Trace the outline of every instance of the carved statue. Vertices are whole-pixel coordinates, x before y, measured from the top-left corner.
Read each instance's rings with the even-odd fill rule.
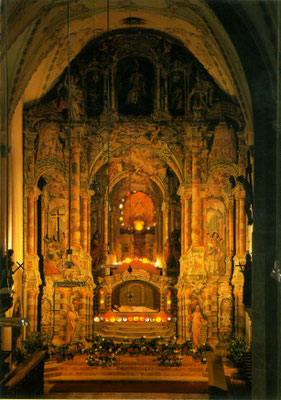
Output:
[[[236,162],[237,158],[237,150],[235,133],[233,127],[228,127],[225,121],[221,121],[216,127],[214,132],[212,148],[209,157],[209,161],[219,161],[219,160]]]
[[[38,132],[38,143],[37,147],[36,160],[47,157],[53,156],[57,157],[62,158],[63,154],[63,146],[60,140],[59,135],[60,129],[59,125],[55,122],[44,122],[39,125]]]
[[[197,72],[195,85],[189,95],[189,101],[193,98],[193,108],[202,108],[209,109],[209,106],[212,106],[213,102],[213,98],[214,86],[211,82],[207,81],[201,80],[200,79],[198,71]]]
[[[240,269],[244,276],[243,295],[243,303],[245,307],[250,308],[251,306],[251,285],[252,277],[251,279],[252,269],[252,263],[251,256],[248,252],[246,255],[246,260],[245,265],[241,265],[239,262]]]
[[[166,243],[166,261],[168,275],[170,273],[179,273],[180,265],[179,261],[180,259],[181,253],[180,234],[180,230],[174,230],[169,236],[169,237]]]
[[[237,181],[241,183],[245,192],[245,200],[244,207],[248,220],[248,225],[252,225],[253,221],[252,204],[252,189],[251,185],[246,178],[242,175],[241,175],[237,177]]]
[[[70,308],[67,313],[66,318],[67,325],[66,330],[66,337],[65,339],[66,343],[72,343],[76,341],[79,341],[81,337],[82,323],[79,313],[80,298],[75,296],[72,300],[72,304]]]
[[[127,94],[126,100],[126,104],[129,104],[138,105],[142,104],[144,96],[146,95],[146,91],[144,77],[139,71],[139,64],[136,60],[136,66],[135,70],[131,75],[129,78],[128,87],[129,85],[129,90]]]
[[[223,251],[222,240],[217,232],[213,232],[212,236],[210,238],[210,234],[207,234],[207,243],[206,258],[208,262],[208,269],[211,274],[217,274],[221,272],[220,269],[220,263],[222,262],[223,258]]]
[[[105,248],[100,234],[97,230],[93,235],[91,241],[91,248],[92,266],[92,270],[94,270],[98,268],[102,263],[104,259],[105,255]]]
[[[232,319],[231,315],[232,309],[232,302],[230,298],[226,298],[222,299],[220,307],[220,324],[222,328],[229,328],[233,325],[232,324],[231,318]]]
[[[64,79],[58,86],[57,89],[58,98],[57,109],[58,113],[68,109],[68,103],[70,103],[70,113],[71,119],[75,121],[79,119],[84,115],[83,106],[83,92],[79,85],[79,75],[71,75],[70,80],[70,97],[69,94],[68,76],[66,73]]]
[[[207,324],[207,322],[203,317],[200,308],[201,307],[197,304],[195,308],[195,310],[189,317],[190,322],[191,320],[192,332],[192,338],[193,346],[198,347],[200,343],[200,338],[201,330],[202,326]]]
[[[12,275],[16,272],[12,270],[14,263],[12,260],[12,257],[14,253],[13,249],[9,249],[6,256],[3,259],[2,267],[1,278],[0,288],[9,288],[11,289],[14,283],[13,277]]]

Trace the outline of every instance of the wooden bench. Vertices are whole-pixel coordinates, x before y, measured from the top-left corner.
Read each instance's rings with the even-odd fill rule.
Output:
[[[39,398],[44,392],[44,361],[47,355],[46,351],[40,351],[35,353],[30,356],[21,364],[14,370],[7,374],[7,375],[1,382],[1,392],[2,398],[11,398],[15,399],[20,398]]]
[[[212,399],[225,398],[228,391],[228,388],[223,366],[222,358],[210,350],[207,354],[208,381],[209,387],[209,398]]]

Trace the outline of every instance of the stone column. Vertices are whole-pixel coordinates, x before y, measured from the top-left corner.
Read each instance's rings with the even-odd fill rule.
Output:
[[[235,198],[235,251],[236,255],[240,255],[240,248],[239,231],[239,227],[240,215],[239,210],[240,212],[239,205],[239,199],[237,198]]]
[[[238,235],[239,241],[239,252],[241,256],[245,256],[246,252],[246,221],[245,202],[245,192],[241,193],[240,192],[240,196],[238,200],[239,204],[239,237]]]
[[[201,218],[202,214],[201,199],[201,175],[200,156],[199,147],[193,147],[192,152],[192,214],[191,227],[192,231],[191,233],[192,247],[199,247],[202,243],[202,239]]]
[[[202,200],[202,241],[203,245],[206,245],[207,227],[207,203],[206,194],[204,193]]]
[[[109,242],[108,231],[109,216],[108,213],[108,201],[105,201],[104,204],[104,242],[107,249],[108,250],[107,246]]]
[[[80,230],[80,154],[81,148],[80,150],[80,145],[77,140],[73,140],[71,150],[71,241],[70,246],[74,248],[79,248],[80,246],[81,235]]]
[[[181,247],[182,255],[188,254],[187,253],[191,244],[191,187],[188,185],[181,185],[178,191],[179,196],[180,194],[181,200]]]
[[[234,201],[233,199],[229,199],[228,212],[228,220],[227,224],[228,236],[227,234],[228,240],[228,244],[227,249],[228,247],[228,254],[226,254],[230,257],[233,255],[234,251]]]
[[[167,242],[169,234],[168,228],[169,212],[169,208],[167,202],[164,201],[161,208],[163,215],[163,245],[164,247],[166,242]]]
[[[82,249],[86,252],[88,251],[88,218],[89,198],[89,194],[85,191],[83,191],[81,195],[81,245]]]
[[[175,229],[175,203],[173,202],[171,203],[170,204],[170,232],[173,232]]]
[[[30,322],[30,326],[29,327],[30,331],[33,331],[37,329],[37,310],[38,300],[37,302],[39,290],[35,289],[31,289],[27,290],[27,316]]]
[[[35,251],[35,203],[37,199],[37,196],[32,189],[27,192],[27,251],[28,255],[33,255]]]

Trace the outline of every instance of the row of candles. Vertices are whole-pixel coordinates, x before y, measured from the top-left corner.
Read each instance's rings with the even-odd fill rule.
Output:
[[[107,323],[111,322],[112,323],[117,322],[121,323],[122,322],[133,322],[160,323],[172,322],[176,322],[176,318],[168,316],[169,317],[164,317],[156,316],[158,317],[132,316],[125,316],[121,317],[121,316],[116,317],[112,316],[113,317],[107,317],[98,316],[94,317],[94,322],[103,322]]]

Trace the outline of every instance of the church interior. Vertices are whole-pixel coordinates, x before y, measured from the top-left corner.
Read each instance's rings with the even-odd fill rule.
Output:
[[[231,340],[241,338],[247,342],[251,368],[250,399],[276,399],[281,393],[280,346],[280,237],[280,9],[280,1],[206,0],[69,0],[62,2],[50,0],[3,0],[1,4],[1,244],[0,323],[3,373],[1,379],[5,384],[15,349],[33,333],[49,338],[49,344],[58,348],[91,344],[97,337],[108,343],[135,343],[145,338],[153,343],[160,338],[163,342],[190,343],[193,349],[210,348],[215,356],[225,360]],[[197,367],[190,364],[185,371],[195,371]]]

